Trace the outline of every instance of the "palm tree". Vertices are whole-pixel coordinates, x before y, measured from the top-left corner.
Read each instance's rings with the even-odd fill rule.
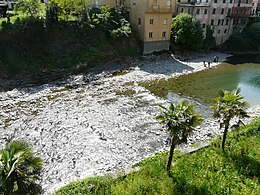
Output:
[[[167,108],[161,105],[159,105],[162,109],[160,114],[154,118],[161,123],[162,123],[166,125],[166,130],[170,133],[171,137],[171,141],[170,152],[168,158],[166,169],[169,173],[172,162],[172,159],[175,147],[179,144],[183,143],[187,143],[187,139],[194,129],[194,127],[198,126],[203,121],[203,117],[201,114],[197,114],[194,109],[194,105],[189,103],[188,100],[181,100],[177,105],[172,104],[171,102],[168,108]]]
[[[36,183],[39,179],[39,175],[42,168],[43,160],[37,157],[34,157],[34,153],[26,142],[22,141],[14,141],[7,144],[5,148],[1,151],[0,162],[0,194],[10,195],[11,194],[38,194],[42,191],[40,185]]]
[[[225,91],[221,90],[219,94],[219,96],[212,100],[211,105],[210,107],[214,109],[213,116],[215,118],[219,118],[220,120],[220,130],[224,125],[224,130],[222,142],[222,149],[224,152],[225,148],[225,143],[227,134],[230,124],[231,119],[235,118],[233,117],[237,117],[239,118],[238,123],[233,126],[238,126],[242,123],[241,118],[248,117],[248,115],[245,109],[248,107],[248,102],[244,101],[244,97],[240,95],[241,90],[237,88],[237,90],[233,92],[231,91]]]

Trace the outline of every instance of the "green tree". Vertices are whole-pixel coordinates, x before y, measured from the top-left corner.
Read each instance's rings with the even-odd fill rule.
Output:
[[[1,151],[0,166],[0,194],[10,195],[11,194],[31,194],[35,195],[40,193],[41,189],[40,185],[36,183],[39,179],[39,175],[42,168],[43,159],[39,158],[34,156],[35,153],[31,150],[26,142],[22,141],[14,141],[7,144],[5,148]]]
[[[112,9],[111,10],[109,6],[102,6],[99,11],[97,11],[91,15],[92,23],[93,26],[99,29],[108,33],[110,37],[114,38],[127,37],[132,33],[131,27],[129,22],[125,19],[124,15],[121,9]]]
[[[254,46],[259,49],[260,49],[260,22],[256,22],[252,24],[251,23],[250,28],[249,26],[251,36],[250,36],[252,41],[251,41]]]
[[[204,40],[203,41],[203,49],[210,49],[214,48],[216,44],[215,42],[215,38],[213,36],[214,31],[209,27],[211,26],[207,26],[206,29],[206,36]]]
[[[192,16],[186,13],[181,13],[174,18],[173,17],[172,24],[172,29],[171,33],[172,37],[172,43],[179,47],[181,48],[179,49],[188,49],[186,50],[193,49],[199,49],[201,46],[203,39],[203,31],[201,25],[192,18]]]
[[[15,5],[15,11],[20,11],[28,16],[32,17],[36,17],[40,16],[43,10],[43,8],[40,1],[38,0],[18,0],[16,4]]]
[[[221,90],[219,94],[219,96],[212,100],[211,105],[210,107],[214,109],[213,116],[215,118],[219,118],[220,120],[220,128],[224,127],[223,137],[222,142],[222,149],[224,152],[225,148],[225,143],[227,134],[230,124],[231,119],[235,117],[239,117],[238,123],[234,126],[238,126],[242,123],[241,118],[248,117],[248,115],[246,111],[247,106],[248,108],[248,104],[245,100],[244,102],[244,97],[240,95],[240,89],[238,89],[234,92],[230,91],[225,91]]]
[[[80,18],[85,20],[88,19],[88,12],[89,8],[93,3],[88,0],[50,0],[49,4],[55,4],[59,9],[59,15],[62,16],[62,14],[67,21],[70,15],[74,15]]]
[[[175,146],[182,143],[186,143],[188,137],[192,132],[196,126],[200,125],[203,120],[203,116],[201,114],[197,114],[194,109],[194,105],[189,103],[188,100],[182,100],[176,105],[172,104],[171,102],[168,108],[161,105],[159,106],[162,108],[161,112],[157,117],[156,115],[155,119],[162,123],[166,125],[166,130],[170,133],[171,137],[171,141],[170,152],[168,158],[166,169],[169,173],[172,162]]]

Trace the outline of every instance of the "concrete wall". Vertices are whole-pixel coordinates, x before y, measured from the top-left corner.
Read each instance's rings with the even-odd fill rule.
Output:
[[[143,54],[148,54],[152,53],[156,51],[169,50],[169,46],[170,42],[167,40],[163,41],[159,41],[143,42]]]

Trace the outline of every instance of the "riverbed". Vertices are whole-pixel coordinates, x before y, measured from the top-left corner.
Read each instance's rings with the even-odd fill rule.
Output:
[[[153,117],[161,110],[157,105],[162,104],[166,105],[169,100],[155,95],[139,84],[140,82],[171,78],[205,69],[203,61],[211,61],[216,54],[221,62],[211,64],[212,69],[227,58],[228,54],[213,53],[195,59],[184,62],[178,60],[172,55],[165,58],[149,57],[141,62],[134,63],[125,70],[121,70],[118,74],[112,74],[108,71],[104,72],[75,75],[70,78],[42,85],[22,87],[0,93],[0,142],[3,147],[6,142],[15,139],[26,139],[44,160],[44,169],[41,183],[46,195],[74,180],[90,176],[104,174],[125,169],[135,163],[157,152],[168,149],[169,136]],[[185,148],[195,143],[207,140],[214,137],[222,132],[218,127],[218,123],[207,116],[204,122],[188,140],[188,144],[180,147]],[[260,115],[260,106],[256,105],[249,109],[251,117]],[[199,107],[201,102],[195,102]]]

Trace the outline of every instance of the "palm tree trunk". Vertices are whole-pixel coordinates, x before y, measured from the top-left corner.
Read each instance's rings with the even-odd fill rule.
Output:
[[[175,144],[174,137],[172,137],[171,142],[170,152],[168,158],[168,160],[166,168],[167,172],[169,172],[171,167],[173,155],[174,154]]]
[[[224,153],[225,150],[225,143],[228,130],[229,126],[229,120],[225,121],[225,127],[223,135],[222,144],[222,149]]]

